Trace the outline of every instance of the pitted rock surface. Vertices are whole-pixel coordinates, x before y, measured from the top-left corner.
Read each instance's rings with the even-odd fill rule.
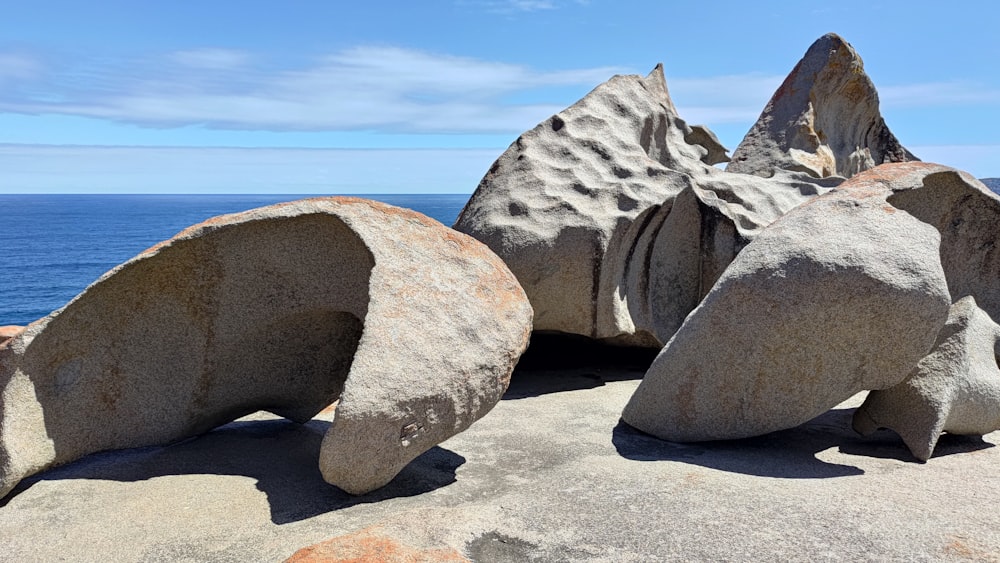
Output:
[[[841,181],[817,179],[805,173],[783,171],[769,179],[743,174],[728,174],[711,165],[725,160],[725,150],[708,128],[688,125],[678,114],[669,94],[661,65],[646,76],[614,76],[575,104],[520,136],[491,167],[454,226],[484,242],[508,264],[524,288],[535,311],[534,330],[570,333],[628,344],[663,346],[733,258],[760,230],[787,211]]]

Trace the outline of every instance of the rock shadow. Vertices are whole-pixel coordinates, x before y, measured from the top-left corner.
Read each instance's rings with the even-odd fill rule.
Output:
[[[658,348],[641,348],[617,346],[581,336],[555,333],[536,332],[532,334],[530,344],[515,367],[508,390],[504,396],[504,400],[528,398],[552,393],[597,388],[608,382],[641,379],[659,352]]]
[[[677,443],[659,439],[635,429],[620,420],[613,432],[612,440],[619,454],[628,459],[643,461],[663,460],[678,461],[730,472],[769,477],[804,479],[843,477],[864,474],[863,470],[853,466],[828,463],[817,458],[816,454],[851,441],[862,440],[853,431],[850,424],[854,409],[834,409],[798,427],[751,438],[692,443]]]
[[[881,429],[868,436],[861,438],[856,442],[842,444],[840,450],[846,454],[867,456],[913,463],[924,463],[912,455],[900,437],[893,430]],[[944,433],[939,438],[932,455],[931,459],[983,450],[995,447],[993,443],[988,442],[981,436],[960,435]]]
[[[0,504],[0,508],[38,481],[73,479],[107,480],[133,482],[171,475],[203,474],[244,476],[256,479],[256,488],[266,494],[270,509],[272,522],[279,525],[300,521],[322,514],[356,505],[423,494],[456,482],[456,469],[465,463],[465,458],[441,447],[433,447],[411,462],[386,486],[364,495],[353,496],[324,481],[318,466],[320,445],[330,422],[314,420],[302,425],[281,419],[232,422],[200,436],[170,445],[111,451],[93,454],[71,463],[25,478]]]
[[[798,427],[751,438],[693,443],[679,443],[662,440],[642,432],[620,421],[613,431],[612,440],[619,454],[628,459],[642,461],[677,461],[730,472],[769,477],[803,479],[830,478],[860,475],[864,473],[861,468],[823,461],[817,457],[818,453],[834,448],[845,454],[891,459],[921,464],[909,451],[899,437],[889,430],[882,430],[866,438],[854,432],[851,423],[855,408],[844,408],[831,410]],[[933,458],[985,449],[994,446],[979,437],[946,435],[939,440]]]
[[[805,479],[844,477],[864,474],[863,470],[857,467],[826,462],[818,458],[816,454],[837,447],[841,453],[895,459],[917,463],[897,435],[888,431],[881,431],[870,437],[863,437],[854,432],[850,424],[855,408],[831,410],[798,427],[751,438],[693,443],[677,443],[659,439],[635,429],[620,420],[613,432],[612,440],[619,454],[628,459],[643,461],[678,461],[730,472],[769,477]],[[944,435],[934,457],[990,447],[986,442],[968,439],[956,440]]]

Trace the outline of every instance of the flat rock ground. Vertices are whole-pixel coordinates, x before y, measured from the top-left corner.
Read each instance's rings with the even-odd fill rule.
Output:
[[[320,418],[302,426],[260,413],[176,445],[98,454],[25,480],[0,506],[0,561],[282,561],[302,547],[361,530],[414,549],[454,549],[473,561],[864,560],[1000,560],[1000,434],[977,438],[944,436],[929,463],[916,463],[897,437],[887,430],[865,439],[851,431],[850,419],[861,395],[800,427],[749,440],[682,445],[655,440],[620,423],[619,414],[652,357],[563,344],[535,347],[518,368],[504,401],[471,429],[422,455],[388,486],[366,496],[352,497],[323,482],[315,462],[327,422]]]

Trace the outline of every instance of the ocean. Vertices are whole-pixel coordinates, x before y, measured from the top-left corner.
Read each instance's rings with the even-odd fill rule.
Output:
[[[0,325],[24,325],[43,317],[64,305],[107,271],[158,242],[165,240],[187,227],[214,216],[312,196],[284,195],[0,195]],[[466,194],[361,195],[359,196],[418,211],[450,227],[471,195]]]

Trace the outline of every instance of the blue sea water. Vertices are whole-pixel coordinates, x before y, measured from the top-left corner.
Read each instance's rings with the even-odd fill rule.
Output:
[[[160,241],[165,240],[187,227],[217,215],[236,212],[308,196],[282,195],[0,195],[0,325],[23,325],[38,319],[63,306],[104,273]],[[433,194],[395,195],[360,196],[418,211],[450,226],[470,197],[465,194]]]

